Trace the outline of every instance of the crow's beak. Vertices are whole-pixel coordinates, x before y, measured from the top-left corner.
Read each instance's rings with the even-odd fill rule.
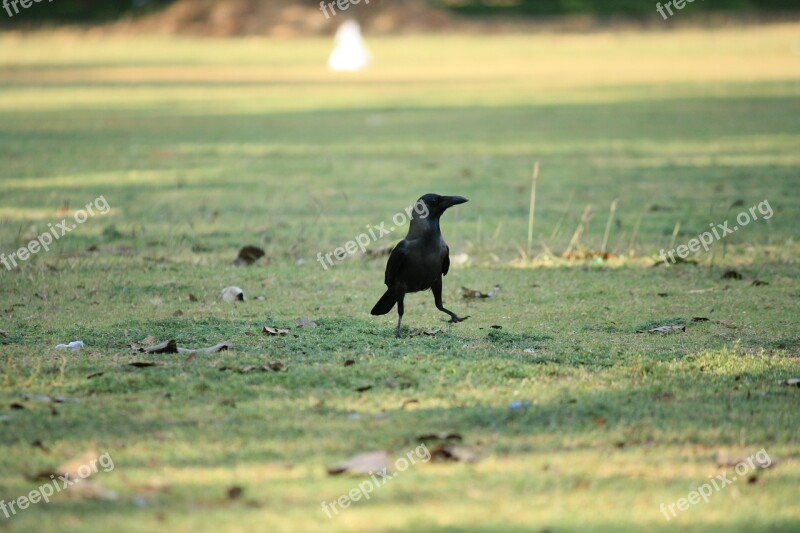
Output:
[[[443,205],[447,208],[468,202],[468,199],[460,196],[444,196],[443,199]]]

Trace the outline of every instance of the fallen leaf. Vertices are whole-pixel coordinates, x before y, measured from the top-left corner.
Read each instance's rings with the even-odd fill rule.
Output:
[[[430,449],[430,460],[436,462],[462,462],[473,463],[477,462],[481,459],[481,455],[477,452],[466,447],[453,445],[445,443],[440,443]]]
[[[264,257],[265,253],[263,249],[253,246],[245,246],[240,249],[236,258],[233,263],[238,266],[247,266],[251,265],[261,258]]]
[[[738,271],[734,270],[728,270],[722,275],[721,279],[731,279],[740,280],[744,277]]]
[[[275,361],[271,361],[263,366],[262,369],[266,371],[281,372],[281,371],[286,372],[288,370],[284,364],[280,362]]]
[[[173,339],[165,342],[144,348],[141,347],[139,351],[150,354],[178,353],[178,349],[176,341]]]
[[[649,333],[661,333],[665,334],[670,333],[685,332],[687,326],[683,325],[669,325],[653,328],[646,331]]]
[[[31,442],[31,446],[32,446],[41,450],[49,454],[50,450],[44,443],[41,439],[37,439]]]
[[[462,286],[461,288],[462,292],[462,297],[466,299],[480,299],[493,298],[499,293],[500,287],[499,285],[495,285],[488,293],[484,293],[480,291],[467,288]]]
[[[61,464],[56,470],[59,474],[68,476],[72,479],[78,479],[84,476],[79,475],[81,471],[85,472],[88,465],[91,472],[92,461],[95,461],[95,465],[100,458],[95,449],[89,449]]]
[[[458,433],[445,431],[436,433],[423,434],[416,437],[416,440],[420,442],[435,441],[462,441],[463,439],[462,435]]]
[[[233,347],[232,343],[229,341],[224,341],[213,346],[206,348],[191,349],[187,348],[177,348],[177,353],[214,353],[228,350]]]
[[[132,343],[128,345],[131,349],[138,351],[142,351],[143,348],[153,345],[157,343],[157,338],[153,336],[148,336],[140,341]]]
[[[279,335],[287,335],[290,331],[287,329],[283,329],[265,326],[263,326],[262,331],[265,335],[266,334],[274,336]]]
[[[318,327],[316,323],[310,320],[306,317],[302,316],[297,319],[296,323],[298,328],[302,328],[307,327],[312,328],[316,328]]]
[[[238,287],[232,286],[223,289],[222,293],[222,297],[223,301],[227,302],[244,301],[244,294],[243,290]]]
[[[425,330],[421,330],[413,332],[413,333],[409,336],[414,337],[422,335],[431,336],[435,336],[443,330],[436,328],[433,329]]]
[[[53,396],[41,394],[24,394],[23,397],[26,400],[37,400],[50,403],[58,403],[77,402],[77,399],[72,399],[61,396]]]
[[[357,455],[339,464],[329,467],[327,471],[329,475],[338,475],[344,473],[349,473],[359,475],[370,475],[388,470],[390,463],[390,458],[387,452],[383,451],[374,451]]]
[[[235,408],[236,406],[236,402],[235,398],[224,398],[219,401],[220,405],[228,407]]]
[[[325,403],[320,399],[313,396],[312,396],[310,397],[309,398],[309,406],[314,409],[322,407]]]

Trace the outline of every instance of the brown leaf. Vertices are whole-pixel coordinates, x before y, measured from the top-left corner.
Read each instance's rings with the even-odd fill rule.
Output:
[[[321,407],[324,405],[324,401],[316,397],[312,396],[310,397],[309,398],[309,405],[312,409],[316,409]]]
[[[286,372],[288,370],[282,362],[273,361],[264,365],[262,368],[265,371],[281,372],[282,371]]]
[[[78,479],[84,476],[79,475],[82,472],[86,473],[87,467],[91,472],[89,475],[96,473],[91,469],[92,461],[96,466],[100,457],[96,450],[92,449],[89,449],[84,452],[74,457],[60,465],[56,470],[60,475],[68,476],[73,479]]]
[[[443,330],[437,329],[439,328],[435,328],[433,329],[425,330],[421,330],[413,332],[413,333],[409,336],[414,337],[422,335],[431,336],[435,336]]]
[[[139,341],[132,343],[128,345],[131,349],[138,351],[143,351],[143,348],[153,345],[157,343],[157,338],[153,336],[148,336],[143,339]]]
[[[481,455],[477,452],[468,448],[445,443],[441,443],[430,449],[430,461],[453,462],[465,462],[472,463],[477,462],[481,459]]]
[[[308,317],[302,316],[297,319],[296,323],[298,328],[302,328],[306,327],[313,328],[317,328],[318,326],[316,323],[308,319]]]
[[[282,335],[287,335],[290,331],[287,329],[283,329],[266,326],[263,326],[262,333],[273,336]]]
[[[728,270],[722,275],[721,279],[731,279],[740,280],[743,278],[742,274],[735,270]]]
[[[178,349],[177,344],[175,340],[170,340],[165,342],[155,345],[140,349],[141,352],[152,354],[178,353]]]
[[[387,470],[390,465],[390,458],[387,452],[383,451],[374,451],[357,455],[343,462],[328,468],[328,475],[338,475],[346,472],[358,475],[369,475]]]
[[[446,432],[441,432],[418,435],[415,439],[420,442],[435,441],[462,441],[463,439],[462,435],[458,433],[444,431]]]
[[[495,285],[488,293],[484,293],[480,291],[467,288],[462,286],[461,288],[462,292],[462,297],[466,299],[480,299],[493,298],[499,293],[500,287],[499,285]]]
[[[37,439],[31,442],[31,446],[32,446],[41,450],[49,454],[50,450],[44,443],[41,439]]]
[[[234,265],[241,266],[247,266],[251,265],[261,258],[264,257],[265,253],[263,249],[253,246],[245,246],[240,249],[236,258],[233,263]]]

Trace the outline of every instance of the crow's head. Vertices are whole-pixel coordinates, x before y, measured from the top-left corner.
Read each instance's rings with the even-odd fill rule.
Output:
[[[459,196],[441,196],[437,194],[429,193],[421,197],[416,203],[414,209],[414,218],[438,218],[450,207],[467,202],[466,198]]]

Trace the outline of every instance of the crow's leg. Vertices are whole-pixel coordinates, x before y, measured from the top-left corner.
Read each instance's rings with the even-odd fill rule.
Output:
[[[400,333],[401,329],[401,323],[404,312],[404,293],[400,293],[398,298],[397,298],[398,320],[396,331],[396,337],[399,338],[401,337]]]
[[[442,279],[440,276],[432,285],[431,289],[433,293],[437,309],[447,314],[451,317],[450,323],[457,323],[466,320],[470,316],[460,317],[443,306],[442,297]]]

